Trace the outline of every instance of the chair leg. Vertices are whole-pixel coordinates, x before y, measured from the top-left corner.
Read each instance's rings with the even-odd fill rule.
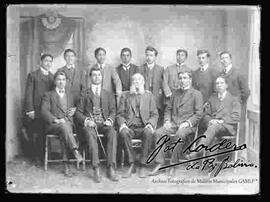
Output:
[[[45,155],[44,166],[44,170],[47,171],[48,161],[48,138],[46,135],[45,146]]]
[[[121,168],[125,167],[124,166],[124,158],[125,152],[124,154],[124,149],[122,149],[121,162]]]
[[[84,148],[82,152],[83,152],[83,170],[85,170],[86,159],[85,155],[86,157],[85,150]]]

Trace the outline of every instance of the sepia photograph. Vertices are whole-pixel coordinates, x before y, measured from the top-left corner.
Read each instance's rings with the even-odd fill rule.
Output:
[[[196,194],[209,195],[260,195],[260,80],[261,68],[260,53],[261,31],[261,5],[215,5],[147,4],[9,4],[6,10],[6,118],[5,153],[6,157],[5,194],[27,193],[36,194],[133,194],[192,195]]]

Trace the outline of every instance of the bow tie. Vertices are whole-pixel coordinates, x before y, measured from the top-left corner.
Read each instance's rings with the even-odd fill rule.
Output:
[[[70,69],[74,69],[75,67],[74,63],[73,65],[67,65],[67,68]]]
[[[59,93],[65,93],[65,90],[59,90]]]

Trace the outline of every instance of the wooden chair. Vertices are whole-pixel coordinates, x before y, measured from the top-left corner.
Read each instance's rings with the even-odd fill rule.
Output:
[[[62,154],[63,154],[63,149],[64,145],[60,139],[61,138],[57,135],[51,134],[46,134],[45,147],[45,153],[44,168],[46,172],[49,164],[47,163],[58,162],[56,163],[65,161],[62,159],[64,158],[58,159],[51,159],[51,142],[52,140],[60,141],[60,142]],[[68,161],[73,162],[77,162],[77,168],[79,168],[79,161],[78,163],[77,159],[68,159]],[[77,142],[78,142],[77,136],[75,133],[74,136]]]

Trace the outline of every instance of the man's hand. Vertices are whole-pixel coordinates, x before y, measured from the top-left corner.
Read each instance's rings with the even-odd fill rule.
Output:
[[[75,114],[76,108],[77,107],[72,107],[74,108],[69,108],[68,112],[68,116],[73,116]]]
[[[145,128],[149,128],[152,132],[153,134],[154,132],[154,130],[151,124],[147,124],[145,127]]]
[[[170,121],[166,121],[163,126],[164,128],[168,130],[169,129],[170,129],[172,125]]]
[[[60,119],[54,119],[54,121],[53,122],[57,124],[64,123],[66,122],[64,118]]]
[[[223,121],[221,120],[214,119],[213,119],[209,121],[208,127],[212,125],[218,124],[218,123],[222,123]],[[221,121],[222,121],[222,122],[219,122]]]
[[[90,120],[87,121],[87,126],[91,128],[94,127],[96,127],[96,123],[94,121]]]
[[[182,123],[181,123],[179,127],[179,129],[186,128],[190,126],[188,122],[186,121]]]
[[[112,126],[112,125],[111,121],[107,120],[104,122],[104,125],[108,126]]]
[[[26,114],[29,118],[33,120],[35,117],[35,111],[30,112],[26,113]]]
[[[121,130],[125,128],[128,129],[129,129],[127,125],[125,124],[127,123],[124,123],[120,126],[119,131],[119,132],[123,131]]]

